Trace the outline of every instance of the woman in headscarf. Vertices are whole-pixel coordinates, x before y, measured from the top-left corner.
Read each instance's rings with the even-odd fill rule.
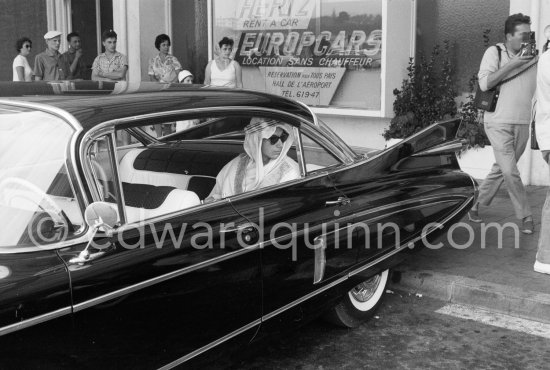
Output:
[[[245,129],[244,153],[235,158],[223,167],[217,177],[216,184],[206,201],[208,202],[241,193],[299,178],[300,174],[298,164],[287,155],[294,141],[292,126],[277,121],[254,117]]]

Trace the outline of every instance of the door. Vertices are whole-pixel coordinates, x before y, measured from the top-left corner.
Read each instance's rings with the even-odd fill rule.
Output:
[[[302,177],[287,184],[281,184],[277,187],[261,189],[253,194],[244,194],[233,197],[231,201],[238,213],[243,216],[243,221],[259,226],[262,249],[263,308],[263,321],[277,317],[261,327],[268,331],[286,321],[298,321],[303,317],[301,304],[305,298],[323,294],[331,284],[341,277],[356,263],[358,250],[354,247],[353,234],[348,233],[347,226],[353,222],[353,214],[347,198],[333,183],[328,174],[343,166],[343,161],[326,147],[323,139],[310,133],[305,133],[295,128],[296,144],[294,148],[298,162],[303,164]],[[326,298],[322,304],[329,303]],[[289,156],[294,156],[291,149]]]
[[[147,367],[183,362],[219,344],[237,337],[245,342],[251,339],[260,323],[261,307],[260,248],[240,248],[236,240],[236,234],[225,230],[225,226],[235,221],[239,216],[228,202],[203,205],[197,202],[188,209],[162,214],[154,204],[160,201],[164,207],[167,201],[178,204],[177,194],[190,195],[187,191],[144,184],[123,183],[119,186],[115,156],[101,151],[105,149],[114,152],[113,140],[110,133],[89,145],[90,173],[104,178],[96,180],[98,200],[110,202],[120,210],[122,226],[114,231],[112,236],[99,236],[94,241],[100,254],[91,253],[88,262],[73,262],[83,248],[66,248],[60,253],[69,266],[76,324],[82,338],[91,338],[107,364],[117,360],[126,366],[143,365],[143,359],[132,354],[154,354],[155,363],[147,363]],[[151,217],[152,210],[158,213]]]
[[[76,187],[69,175],[70,161],[67,157],[70,152],[70,143],[75,133],[71,125],[58,116],[42,111],[2,104],[0,108],[0,137],[2,142],[0,160],[0,367],[35,367],[41,363],[28,358],[28,353],[32,351],[36,359],[50,356],[61,348],[58,333],[70,328],[71,303],[69,274],[57,250],[66,244],[81,244],[84,238],[83,213],[75,191]]]

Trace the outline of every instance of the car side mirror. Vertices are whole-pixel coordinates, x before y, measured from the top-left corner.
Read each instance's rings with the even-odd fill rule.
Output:
[[[69,263],[74,264],[81,265],[100,257],[106,253],[106,249],[112,248],[110,247],[91,253],[89,250],[91,244],[98,231],[104,231],[107,237],[111,237],[113,234],[113,230],[118,226],[117,222],[118,216],[116,211],[109,203],[103,202],[94,202],[87,207],[84,214],[86,223],[92,228],[93,232],[92,236],[85,249],[80,252],[79,255],[69,260]]]
[[[105,202],[94,202],[89,205],[86,209],[84,214],[86,223],[96,232],[100,230],[104,232],[109,236],[111,236],[113,231],[117,225],[118,216],[116,211],[109,203]]]

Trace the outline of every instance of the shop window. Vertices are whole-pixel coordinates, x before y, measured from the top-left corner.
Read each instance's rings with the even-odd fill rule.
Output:
[[[317,0],[213,0],[213,37],[214,55],[219,51],[217,42],[226,36],[234,39],[233,57],[242,67],[244,88],[264,91],[299,100],[311,106],[381,110],[382,4],[382,0],[359,0],[355,1]]]

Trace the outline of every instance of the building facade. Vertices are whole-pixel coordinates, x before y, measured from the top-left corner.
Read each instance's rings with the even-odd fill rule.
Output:
[[[48,30],[56,29],[66,34],[74,30],[81,34],[86,64],[90,66],[101,49],[101,31],[112,28],[118,35],[118,50],[129,57],[128,79],[133,82],[148,81],[147,68],[149,59],[159,52],[153,47],[156,35],[166,32],[172,39],[172,52],[195,77],[195,82],[203,83],[205,66],[219,51],[217,43],[223,36],[234,39],[233,57],[242,66],[244,87],[291,97],[307,104],[351,145],[380,149],[385,143],[382,134],[393,115],[394,89],[399,88],[406,77],[409,59],[423,53],[428,54],[435,44],[448,40],[451,44],[458,96],[468,91],[468,79],[476,72],[485,48],[483,35],[488,33],[491,44],[502,40],[504,20],[508,14],[522,12],[531,16],[539,45],[543,44],[542,31],[550,21],[550,0],[235,0],[2,0],[5,11],[0,15],[0,39],[12,53],[3,53],[0,74],[2,80],[11,80],[11,63],[16,54],[14,46],[17,37],[28,36],[33,40],[33,52],[28,59],[32,64],[35,55],[46,47],[42,35]],[[522,160],[522,173],[527,183],[541,183],[548,176],[540,175],[538,154],[527,153]],[[66,50],[66,41],[62,40],[62,50]]]

